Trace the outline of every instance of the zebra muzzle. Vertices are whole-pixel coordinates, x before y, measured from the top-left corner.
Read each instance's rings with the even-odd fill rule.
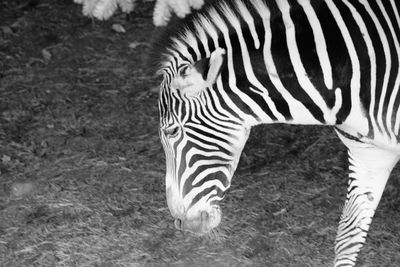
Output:
[[[214,228],[218,226],[221,221],[221,211],[218,205],[214,205],[210,211],[200,211],[196,217],[184,218],[177,218],[174,223],[177,230],[186,231],[196,234],[201,234],[199,235],[205,234],[209,232]]]

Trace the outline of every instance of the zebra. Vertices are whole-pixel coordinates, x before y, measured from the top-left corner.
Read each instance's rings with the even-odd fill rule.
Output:
[[[349,168],[349,178],[346,198],[336,235],[334,266],[354,266],[359,252],[365,242],[369,227],[392,169],[400,158],[400,95],[399,91],[400,79],[399,67],[400,47],[400,2],[396,0],[222,0],[213,2],[175,28],[169,30],[160,45],[159,72],[162,76],[158,103],[160,115],[159,133],[166,157],[166,192],[168,208],[175,219],[175,228],[199,234],[207,233],[219,225],[222,215],[219,205],[229,187],[243,148],[253,125],[278,123],[332,126],[348,150]]]

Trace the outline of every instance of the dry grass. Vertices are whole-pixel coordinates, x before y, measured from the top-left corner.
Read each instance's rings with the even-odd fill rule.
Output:
[[[346,152],[329,128],[275,125],[255,128],[245,150],[231,189],[222,205],[224,216],[221,227],[209,237],[198,237],[175,231],[165,202],[164,189],[164,156],[157,134],[157,92],[151,89],[159,82],[142,68],[149,48],[149,35],[153,29],[151,23],[151,4],[142,4],[128,20],[117,16],[105,23],[93,22],[80,16],[79,7],[67,1],[55,1],[46,0],[35,6],[18,6],[18,1],[4,1],[0,3],[1,32],[0,49],[0,266],[204,266],[329,266],[333,257],[333,244],[346,186]],[[399,169],[396,169],[386,191],[372,228],[369,240],[361,256],[360,266],[400,266],[400,226]],[[126,35],[111,31],[112,23],[120,23],[127,29]]]

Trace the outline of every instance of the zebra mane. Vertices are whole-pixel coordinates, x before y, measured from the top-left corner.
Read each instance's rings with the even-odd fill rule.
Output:
[[[265,5],[264,1],[260,0],[222,0],[220,1],[210,1],[199,11],[192,14],[185,19],[178,22],[175,21],[165,28],[161,36],[155,44],[157,64],[156,68],[158,73],[162,73],[163,70],[174,65],[172,61],[172,57],[183,57],[188,60],[191,64],[205,57],[209,57],[212,51],[208,48],[216,49],[215,45],[209,43],[207,47],[201,48],[206,51],[199,52],[198,42],[217,42],[218,38],[222,35],[221,29],[226,29],[230,34],[232,31],[232,26],[229,22],[248,19],[250,12],[254,12],[254,7],[260,5]]]

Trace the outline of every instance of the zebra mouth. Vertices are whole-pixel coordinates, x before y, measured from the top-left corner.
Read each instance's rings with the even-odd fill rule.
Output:
[[[213,205],[209,211],[203,211],[199,212],[197,216],[192,218],[176,219],[175,222],[175,226],[178,230],[191,232],[192,234],[202,235],[206,234],[210,232],[220,224],[222,216],[221,208],[217,205]]]
[[[200,214],[200,227],[196,233],[201,235],[206,234],[210,232],[220,224],[222,216],[221,208],[217,205],[213,205],[210,211],[202,211]]]
[[[209,231],[210,231],[214,228],[215,228],[220,224],[222,217],[222,212],[219,206],[217,205],[213,205],[211,210],[212,211],[208,213],[208,217]]]

